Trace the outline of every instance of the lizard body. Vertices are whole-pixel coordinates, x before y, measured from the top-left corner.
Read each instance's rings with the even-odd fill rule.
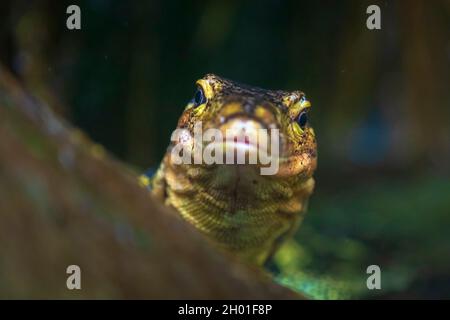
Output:
[[[182,217],[193,225],[218,245],[250,263],[261,265],[273,254],[282,242],[296,230],[302,219],[310,196],[314,187],[313,173],[316,167],[317,159],[315,135],[307,120],[307,113],[311,106],[301,91],[290,92],[261,89],[240,84],[209,73],[197,82],[197,91],[193,100],[189,102],[178,122],[177,128],[186,129],[190,138],[194,135],[194,125],[201,120],[204,131],[210,128],[218,129],[224,132],[229,128],[244,127],[247,132],[263,128],[275,128],[279,130],[280,153],[279,158],[279,169],[275,175],[260,175],[260,164],[174,164],[171,157],[175,142],[171,143],[154,178],[151,182],[152,194],[177,210]]]

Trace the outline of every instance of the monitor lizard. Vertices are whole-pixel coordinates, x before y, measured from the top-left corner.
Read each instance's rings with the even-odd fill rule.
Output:
[[[302,91],[267,90],[242,84],[211,74],[207,74],[196,82],[197,89],[193,99],[188,103],[179,119],[177,128],[186,130],[191,139],[194,135],[194,125],[201,121],[204,131],[210,128],[218,129],[223,132],[237,126],[245,127],[247,132],[263,128],[278,128],[280,150],[278,172],[273,175],[260,175],[259,164],[175,164],[170,156],[176,142],[171,142],[157,172],[150,181],[144,176],[140,181],[151,186],[151,193],[166,204],[175,208],[180,215],[219,246],[252,264],[263,265],[270,258],[283,242],[293,234],[302,220],[307,207],[308,200],[313,191],[314,185],[313,174],[317,165],[317,150],[315,134],[308,120],[311,105]]]

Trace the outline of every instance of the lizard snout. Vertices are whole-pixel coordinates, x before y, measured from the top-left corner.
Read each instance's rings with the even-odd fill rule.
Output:
[[[251,129],[265,129],[278,128],[275,115],[274,114],[270,107],[263,104],[257,104],[252,102],[242,101],[226,103],[219,112],[218,118],[219,126],[225,127],[238,126],[242,127],[244,122],[246,123],[244,127]]]

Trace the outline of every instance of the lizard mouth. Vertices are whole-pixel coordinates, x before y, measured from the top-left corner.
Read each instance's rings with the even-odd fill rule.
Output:
[[[234,148],[236,152],[237,151],[258,151],[260,147],[260,143],[258,141],[257,134],[254,134],[255,138],[252,138],[253,134],[253,133],[250,135],[236,136],[224,139],[223,144],[225,148],[225,149]]]
[[[251,176],[258,175],[272,175],[277,174],[278,168],[280,148],[280,138],[278,129],[268,129],[266,125],[256,119],[247,116],[238,116],[232,118],[213,129],[216,134],[211,142],[204,142],[203,147],[203,159],[205,164],[212,169],[214,168],[223,173],[229,172],[235,168],[242,174],[245,172]],[[211,141],[211,135],[205,141]]]
[[[275,113],[275,107],[263,101],[254,101],[250,98],[246,99],[239,97],[229,97],[222,107],[213,121],[213,127],[219,129],[223,138],[215,146],[222,147],[229,155],[233,153],[244,155],[251,159],[258,158],[258,162],[244,164],[259,164],[260,157],[265,158],[279,155],[284,137],[280,135],[279,125]],[[245,163],[236,163],[240,165]]]
[[[271,156],[271,151],[276,148],[279,149],[279,145],[274,147],[274,144],[279,144],[279,139],[271,139],[274,133],[258,120],[249,118],[234,118],[224,123],[220,128],[221,131],[224,138],[222,142],[218,142],[223,148],[227,155],[234,154],[238,157],[244,155],[250,160],[253,158],[267,157]],[[248,163],[251,164],[257,164],[260,162]]]

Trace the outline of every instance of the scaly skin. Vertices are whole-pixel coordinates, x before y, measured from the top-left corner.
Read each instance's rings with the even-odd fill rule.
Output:
[[[210,74],[197,81],[197,86],[206,99],[200,104],[196,104],[194,100],[189,103],[180,118],[177,127],[187,129],[190,135],[194,135],[194,124],[198,121],[202,121],[204,133],[208,128],[215,128],[224,131],[240,121],[247,121],[249,131],[258,128],[278,128],[280,133],[280,162],[278,174],[272,175],[260,175],[260,165],[240,164],[185,164],[177,165],[172,162],[170,154],[174,144],[170,145],[161,165],[152,182],[152,193],[167,204],[175,208],[184,219],[188,221],[221,247],[235,254],[251,264],[263,265],[283,241],[295,231],[303,218],[309,197],[313,191],[314,183],[312,176],[317,164],[317,154],[314,130],[307,124],[301,127],[299,123],[299,115],[309,110],[310,104],[299,91],[290,92],[266,90],[247,86]]]

